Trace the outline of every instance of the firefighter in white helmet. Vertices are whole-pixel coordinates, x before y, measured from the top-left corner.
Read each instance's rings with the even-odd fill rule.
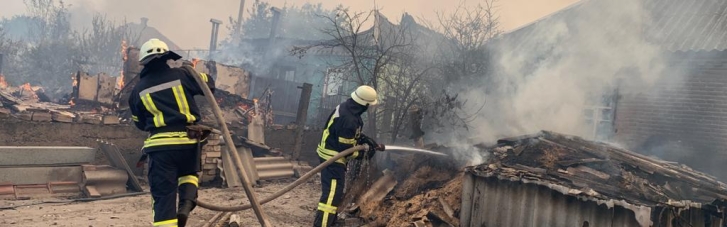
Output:
[[[153,226],[185,226],[187,218],[196,205],[198,182],[197,174],[200,170],[199,148],[208,134],[188,130],[188,127],[200,121],[201,117],[199,109],[195,102],[194,95],[203,95],[202,90],[196,82],[191,73],[181,68],[172,68],[167,64],[167,60],[178,60],[182,57],[169,50],[165,43],[157,39],[151,39],[140,47],[139,60],[144,67],[139,76],[139,81],[134,87],[129,99],[129,104],[135,126],[141,130],[149,132],[149,137],[144,141],[143,152],[150,158],[148,176],[153,201]],[[205,74],[200,74],[201,77],[214,92],[214,78]],[[178,191],[179,205],[176,205]],[[192,64],[185,60],[183,64]]]
[[[363,144],[368,144],[371,149],[362,154],[356,152],[345,158],[340,159],[323,169],[321,173],[321,178],[322,194],[319,201],[315,219],[314,226],[326,227],[331,226],[335,223],[337,216],[337,210],[342,201],[346,169],[346,165],[349,160],[353,159],[372,158],[376,150],[384,151],[384,144],[378,144],[372,139],[362,134],[363,122],[361,116],[369,107],[378,104],[377,93],[375,89],[369,86],[359,86],[352,94],[350,98],[336,107],[329,117],[324,129],[322,138],[317,150],[319,156],[319,160],[323,162],[341,152],[356,145]]]

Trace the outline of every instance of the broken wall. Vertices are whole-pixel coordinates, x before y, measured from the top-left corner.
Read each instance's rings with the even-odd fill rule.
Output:
[[[107,106],[111,106],[115,104],[114,97],[116,94],[116,89],[117,77],[110,76],[104,73],[100,73],[95,75],[90,75],[84,72],[78,72],[74,75],[78,84],[77,92],[74,92],[74,98],[77,102],[98,103]]]
[[[250,92],[250,73],[242,68],[225,65],[218,63],[212,64],[206,61],[199,61],[196,65],[195,69],[199,72],[214,75],[216,75],[216,85],[217,89],[224,90],[233,94],[239,95],[243,98],[247,99]]]
[[[676,53],[676,60],[673,65],[685,65],[685,80],[676,82],[665,80],[657,82],[657,89],[629,91],[622,91],[616,105],[615,126],[615,140],[635,151],[669,160],[683,163],[695,169],[709,173],[727,181],[727,172],[722,171],[727,155],[723,148],[727,146],[727,89],[727,66],[727,51],[712,51],[710,52],[684,52]]]

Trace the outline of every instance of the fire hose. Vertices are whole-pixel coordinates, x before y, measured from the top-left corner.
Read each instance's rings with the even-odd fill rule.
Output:
[[[268,197],[264,198],[260,200],[260,204],[264,204],[269,202],[285,194],[298,186],[303,183],[307,181],[316,174],[320,172],[327,166],[333,163],[337,160],[353,153],[354,152],[368,149],[366,145],[358,145],[343,151],[322,163],[295,181]],[[220,206],[198,200],[197,205],[203,208],[215,211],[234,212],[245,210],[252,208],[252,204],[247,204],[235,206]]]
[[[222,130],[223,136],[229,149],[225,152],[230,152],[230,157],[232,157],[237,170],[243,182],[243,188],[251,204],[229,207],[218,206],[202,201],[197,200],[197,205],[203,208],[215,211],[240,211],[253,208],[258,219],[262,226],[272,226],[262,210],[261,205],[277,198],[293,189],[309,179],[315,174],[319,172],[324,168],[339,159],[360,150],[368,149],[367,145],[359,145],[348,149],[334,156],[307,173],[302,177],[271,196],[259,201],[251,187],[240,158],[231,140],[231,136],[224,120],[222,112],[217,103],[211,91],[207,85],[196,71],[191,65],[183,64],[182,68],[192,74],[195,80],[202,90],[206,98],[210,104],[213,112]]]

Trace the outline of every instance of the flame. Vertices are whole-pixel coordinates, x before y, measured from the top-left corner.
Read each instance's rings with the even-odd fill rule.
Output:
[[[124,80],[123,70],[122,69],[121,74],[117,79],[117,83],[116,85],[119,90],[123,89],[125,85]]]
[[[119,78],[117,80],[117,89],[119,89],[119,90],[123,89],[125,85],[124,80],[124,70],[123,70],[125,62],[129,59],[128,58],[127,52],[128,46],[126,40],[122,40],[121,44],[122,64],[122,65]]]
[[[8,87],[8,84],[5,79],[3,75],[1,73],[0,75],[0,89],[3,89]]]
[[[78,82],[76,76],[73,76],[71,77],[72,81],[72,86],[74,90],[75,90],[78,85]],[[74,101],[75,97],[72,96],[74,95],[72,95],[68,103],[70,106],[74,106],[76,105]]]

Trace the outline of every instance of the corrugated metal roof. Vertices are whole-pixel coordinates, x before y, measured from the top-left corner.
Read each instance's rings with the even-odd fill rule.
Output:
[[[571,189],[557,185],[540,182],[507,178],[489,177],[482,176],[469,171],[465,176],[463,184],[463,192],[460,216],[460,226],[465,227],[496,226],[529,227],[561,227],[565,226],[584,227],[639,227],[662,226],[699,226],[718,227],[723,226],[724,220],[715,215],[719,211],[711,211],[698,205],[675,208],[661,205],[653,207],[632,205],[620,200],[602,200],[573,195],[568,193]]]
[[[460,213],[460,226],[466,227],[473,226],[499,226],[522,227],[560,227],[567,226],[572,227],[591,226],[643,227],[638,221],[634,212],[623,207],[604,204],[594,201],[582,200],[578,198],[560,193],[543,186],[514,181],[478,177],[472,174],[468,174],[463,183],[463,190],[467,194],[462,197],[463,202]],[[645,214],[648,221],[649,211]]]
[[[641,21],[629,21],[618,17],[617,12],[606,9],[611,1],[605,0],[583,0],[571,6],[501,36],[495,42],[496,44],[501,42],[514,44],[530,44],[540,42],[538,33],[548,30],[556,30],[561,26],[566,26],[568,31],[571,35],[576,34],[578,27],[587,27],[583,23],[594,23],[590,26],[616,27],[623,26],[630,26],[624,23],[639,24],[642,28],[642,34],[645,39],[656,44],[669,51],[700,51],[727,50],[727,1],[715,0],[644,0],[632,1],[625,4],[634,4],[623,8],[638,7],[638,11],[630,11],[637,14]],[[586,17],[594,17],[593,14],[599,14],[596,21]]]

